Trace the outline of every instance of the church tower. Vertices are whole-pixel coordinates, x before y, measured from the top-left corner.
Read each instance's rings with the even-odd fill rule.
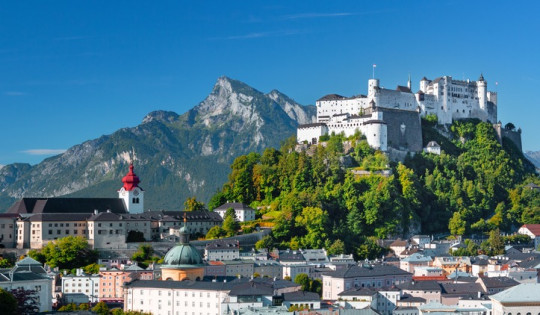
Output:
[[[133,164],[130,164],[129,168],[129,172],[123,177],[122,181],[124,185],[118,192],[119,198],[123,199],[127,209],[130,214],[135,214],[144,212],[144,192],[138,185],[140,181],[138,176],[134,173],[133,168],[134,170]]]

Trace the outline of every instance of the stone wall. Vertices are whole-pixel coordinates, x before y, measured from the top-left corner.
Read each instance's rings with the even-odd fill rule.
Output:
[[[422,151],[423,147],[422,140],[422,132],[420,116],[417,111],[399,110],[396,109],[380,108],[383,113],[383,119],[387,126],[388,147],[400,150],[406,150],[412,152],[417,152]]]

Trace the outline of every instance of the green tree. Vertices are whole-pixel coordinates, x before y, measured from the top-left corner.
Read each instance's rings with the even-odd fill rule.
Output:
[[[102,302],[97,303],[91,310],[95,313],[99,315],[108,315],[109,313],[109,308],[106,303],[102,301]]]
[[[308,275],[304,273],[299,273],[301,274],[297,274],[294,280],[294,282],[302,286],[301,289],[304,291],[308,291],[310,287],[310,280]]]
[[[13,263],[9,260],[5,258],[1,258],[3,259],[0,259],[0,268],[9,268],[13,267]]]
[[[89,303],[83,303],[79,304],[79,310],[85,311],[86,310],[90,310],[90,306]]]
[[[202,202],[197,201],[195,197],[189,197],[184,203],[184,207],[185,211],[200,211],[205,210],[205,204]]]
[[[230,208],[226,210],[226,212],[222,226],[222,227],[225,232],[227,237],[233,236],[237,234],[239,229],[240,229],[240,225],[238,221],[237,222],[236,217],[234,209]]]
[[[504,254],[504,242],[499,230],[500,229],[497,229],[490,231],[488,241],[487,241],[489,245],[490,251],[490,255],[497,255]]]
[[[453,216],[449,223],[449,229],[451,234],[456,236],[459,235],[464,235],[466,230],[466,221],[462,219],[460,213],[458,212],[454,212]]]
[[[364,241],[358,247],[356,252],[356,256],[358,260],[368,259],[372,260],[380,257],[385,254],[387,250],[383,248],[377,244],[377,239],[373,237],[369,237],[364,239]]]
[[[88,265],[83,268],[84,272],[88,274],[98,274],[100,269],[100,267],[102,267],[103,266],[96,263],[93,263]]]
[[[41,251],[30,251],[29,256],[41,262],[43,261],[53,268],[58,267],[61,269],[72,269],[88,265],[97,261],[97,251],[90,249],[87,241],[84,237],[78,236],[68,236],[48,243],[43,247]]]
[[[206,235],[206,239],[208,239],[208,240],[221,238],[226,236],[226,231],[219,226],[215,226],[211,228],[210,229]]]
[[[145,263],[151,261],[154,250],[151,245],[147,244],[140,244],[136,252],[132,255],[131,260],[135,261],[140,264],[147,264]]]
[[[305,207],[302,211],[301,215],[296,217],[296,224],[306,229],[306,233],[301,239],[301,245],[306,248],[319,248],[323,247],[325,241],[328,236],[327,229],[328,222],[329,220],[327,212],[319,208],[315,207]]]
[[[2,310],[2,314],[11,315],[19,314],[18,312],[17,314],[18,307],[16,298],[10,292],[0,288],[0,303]]]
[[[328,249],[327,251],[328,255],[340,255],[345,253],[345,244],[342,240],[338,239],[334,241]]]
[[[77,305],[74,303],[70,303],[65,305],[64,305],[57,310],[60,312],[68,312],[77,311],[78,309]]]
[[[271,235],[267,235],[263,237],[263,238],[256,242],[255,247],[257,250],[264,249],[266,249],[269,253],[273,248],[274,244],[274,240],[272,236]]]

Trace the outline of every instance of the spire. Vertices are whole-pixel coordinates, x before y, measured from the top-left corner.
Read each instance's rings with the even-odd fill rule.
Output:
[[[479,81],[484,81],[484,78],[482,72],[478,80]]]
[[[408,81],[407,85],[410,91],[411,87],[411,78],[410,73],[408,77]]]
[[[130,163],[129,170],[129,172],[123,177],[122,181],[125,185],[123,186],[126,191],[130,191],[137,187],[138,187],[138,183],[140,183],[139,177],[133,172],[134,167],[132,163]]]

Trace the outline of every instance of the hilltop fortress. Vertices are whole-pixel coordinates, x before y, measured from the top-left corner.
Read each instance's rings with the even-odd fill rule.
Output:
[[[347,137],[358,131],[365,135],[370,146],[381,151],[387,151],[391,149],[400,151],[417,152],[422,150],[422,132],[420,118],[430,114],[436,114],[439,124],[444,125],[450,124],[456,119],[477,118],[483,121],[494,123],[497,121],[497,92],[487,91],[487,82],[481,74],[477,81],[469,81],[455,80],[450,76],[445,76],[430,80],[424,77],[420,82],[418,91],[414,94],[411,89],[411,81],[409,77],[407,86],[399,86],[394,90],[381,87],[378,79],[368,79],[368,94],[349,97],[333,94],[327,95],[316,101],[317,113],[317,123],[300,125],[297,130],[297,141],[301,143],[316,144],[321,135],[344,133]]]

